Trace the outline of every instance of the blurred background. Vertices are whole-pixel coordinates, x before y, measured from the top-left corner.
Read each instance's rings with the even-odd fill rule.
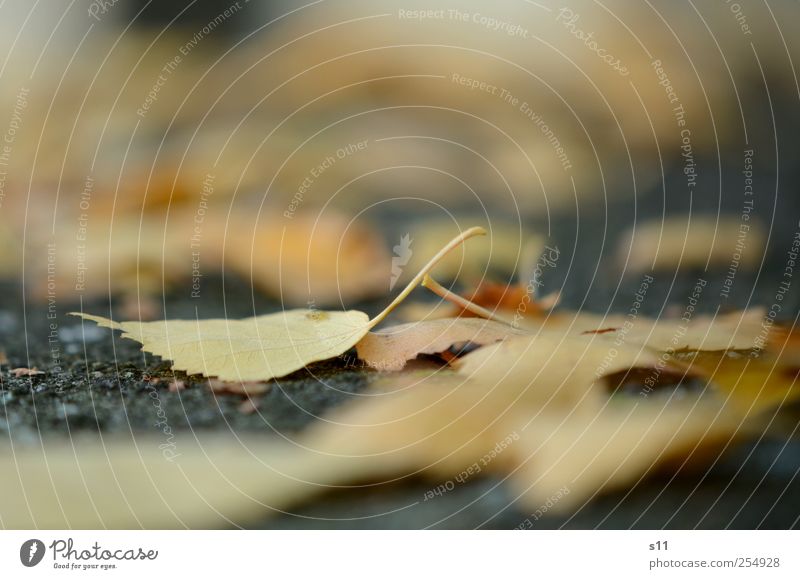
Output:
[[[3,4],[2,108],[5,119],[2,191],[3,277],[26,282],[25,295],[45,299],[50,278],[61,308],[82,299],[172,295],[189,296],[201,310],[222,299],[205,281],[226,275],[288,304],[343,304],[386,294],[393,247],[406,232],[422,247],[427,237],[444,237],[473,223],[491,227],[501,276],[514,277],[520,264],[507,248],[538,234],[565,248],[574,267],[561,266],[546,282],[567,294],[586,294],[588,282],[612,287],[651,258],[667,269],[682,266],[727,270],[736,252],[738,223],[748,211],[750,269],[760,267],[765,248],[777,256],[796,230],[798,87],[794,65],[796,2],[692,4],[577,1],[568,7],[548,2],[439,2],[435,7],[413,2],[111,2],[74,2],[60,11],[15,1]],[[677,235],[709,231],[712,239],[686,244]],[[744,281],[731,288],[746,301],[752,288]],[[642,244],[625,232],[636,224],[645,235]]]
[[[14,437],[69,430],[63,403],[72,404],[72,421],[88,429],[150,428],[147,408],[119,413],[112,402],[84,415],[81,388],[133,389],[141,378],[142,356],[134,345],[115,346],[106,333],[84,335],[68,311],[80,310],[127,319],[258,315],[290,306],[379,310],[444,240],[475,224],[491,231],[485,248],[465,249],[438,275],[459,290],[487,279],[507,284],[526,279],[543,244],[558,249],[560,259],[541,274],[542,294],[560,292],[563,306],[600,312],[627,311],[645,275],[655,278],[641,311],[658,317],[684,305],[700,277],[708,281],[697,310],[712,312],[773,304],[800,230],[800,88],[797,71],[800,6],[793,0],[718,2],[547,0],[452,1],[326,0],[304,2],[80,0],[54,5],[11,0],[0,6],[0,279],[0,340],[8,365],[44,368],[54,378],[40,387],[53,400],[32,413],[24,396],[8,401],[6,427]],[[206,428],[259,428],[264,416],[242,417],[234,405],[195,395],[175,408],[174,423]],[[323,393],[300,402],[270,405],[275,428],[295,429],[342,397]],[[792,285],[777,318],[794,324],[800,295]],[[352,374],[348,388],[357,389],[363,377]],[[132,373],[120,378],[120,363]]]

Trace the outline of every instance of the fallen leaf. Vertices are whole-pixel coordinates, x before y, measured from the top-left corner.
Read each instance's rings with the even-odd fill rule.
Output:
[[[225,264],[270,295],[278,297],[287,305],[307,305],[310,301],[319,306],[369,298],[384,295],[389,287],[391,258],[381,237],[376,230],[363,221],[354,221],[344,215],[329,211],[318,215],[298,213],[287,219],[282,213],[268,213],[255,224],[241,214],[227,227]]]
[[[499,284],[492,282],[483,282],[469,299],[464,298],[446,288],[427,275],[422,285],[455,306],[450,311],[444,310],[446,317],[478,317],[498,321],[514,327],[519,327],[529,318],[540,320],[558,303],[559,294],[552,294],[537,301],[528,286]],[[431,310],[431,316],[435,317],[435,310]]]
[[[32,241],[34,249],[65,265],[55,270],[56,284],[84,297],[123,296],[117,309],[127,311],[126,318],[148,320],[157,316],[160,300],[152,299],[167,289],[183,287],[196,298],[202,294],[204,276],[233,273],[289,306],[306,306],[311,302],[317,307],[384,295],[389,283],[391,258],[381,235],[365,220],[353,221],[343,214],[331,210],[321,214],[299,213],[289,220],[278,208],[270,207],[260,216],[249,207],[232,210],[219,204],[210,204],[198,198],[194,204],[182,203],[166,212],[108,214],[95,205],[87,216],[60,219],[55,232],[56,242],[50,247],[51,237],[43,236]],[[47,260],[31,261],[26,270],[35,299],[46,300]],[[80,235],[86,241],[76,248],[76,223],[80,224]]]
[[[705,449],[724,446],[747,428],[750,419],[726,401],[726,391],[697,393],[680,400],[654,397],[610,398],[604,388],[594,390],[602,404],[593,414],[573,413],[569,407],[542,408],[542,393],[558,390],[563,374],[541,373],[519,383],[496,375],[488,382],[452,369],[414,364],[415,369],[383,375],[374,385],[373,394],[339,408],[290,443],[280,444],[260,439],[187,437],[177,439],[179,456],[165,460],[156,439],[110,439],[100,446],[93,440],[53,441],[24,450],[0,445],[0,459],[16,468],[0,468],[0,511],[9,527],[89,527],[126,528],[132,524],[147,527],[205,527],[259,519],[329,489],[357,486],[366,481],[373,485],[422,475],[431,480],[462,484],[468,471],[474,477],[492,473],[506,477],[522,504],[534,514],[570,510],[602,492],[633,485],[665,466],[682,469],[689,459],[702,459]],[[592,350],[603,336],[581,336],[574,338]],[[571,339],[561,345],[541,343],[542,349],[571,349]],[[47,485],[30,483],[50,477],[56,477]],[[239,407],[248,413],[256,402]],[[191,492],[186,492],[186,480],[192,481]],[[485,348],[469,356],[485,354]]]
[[[547,512],[567,511],[593,498],[601,492],[634,485],[653,473],[666,461],[678,459],[678,467],[690,457],[711,445],[719,447],[731,441],[742,423],[741,415],[726,410],[719,400],[694,397],[688,400],[631,400],[607,405],[588,421],[580,416],[539,415],[524,432],[516,449],[522,464],[514,471],[510,481],[516,496],[532,511],[543,509]]]
[[[667,373],[681,375],[687,372],[685,368],[670,360],[662,358],[656,351],[636,345],[618,344],[604,336],[574,336],[544,330],[535,335],[512,337],[498,344],[487,346],[462,358],[453,364],[459,373],[493,388],[503,388],[537,400],[540,407],[558,407],[570,412],[596,412],[603,404],[604,394],[609,388],[602,380],[614,375],[635,370],[643,370],[656,376]]]
[[[735,350],[751,350],[763,342],[765,311],[762,307],[712,316],[696,316],[687,320],[670,318],[660,319],[638,317],[632,321],[618,316],[605,318],[602,323],[607,324],[604,328],[587,332],[592,333],[602,332],[608,336],[628,343],[639,344],[663,351],[697,350],[712,351]]]
[[[249,437],[244,434],[196,432],[186,436],[177,433],[174,449],[165,446],[163,438],[140,434],[135,437],[105,433],[102,439],[76,433],[67,441],[55,436],[46,437],[34,445],[11,442],[9,436],[0,438],[0,507],[4,526],[12,528],[113,529],[148,528],[229,528],[232,521],[247,521],[269,514],[257,502],[264,483],[271,481],[270,463],[283,458],[276,454],[276,445],[262,437]]]
[[[335,410],[325,422],[314,425],[299,438],[299,448],[273,466],[277,475],[265,487],[264,499],[272,508],[285,508],[325,489],[366,481],[392,481],[422,474],[433,481],[459,481],[464,472],[509,476],[528,508],[535,509],[561,487],[568,487],[569,498],[559,505],[564,510],[603,491],[633,483],[666,461],[695,453],[708,445],[728,442],[735,437],[745,417],[712,392],[696,393],[681,400],[645,396],[611,401],[607,387],[594,387],[607,372],[633,364],[645,367],[655,362],[649,353],[641,358],[628,351],[599,378],[592,372],[570,372],[576,359],[575,348],[587,350],[583,360],[588,366],[602,358],[603,347],[579,337],[560,344],[545,337],[538,347],[515,352],[535,356],[540,362],[552,355],[556,361],[529,375],[522,369],[509,376],[502,375],[500,362],[470,373],[438,369],[390,374],[375,384],[376,395]],[[526,338],[511,338],[497,345],[485,347],[463,359],[470,365],[489,357],[488,350],[511,347],[514,352]],[[516,359],[521,367],[526,357]]]
[[[430,269],[453,249],[471,237],[486,233],[480,228],[471,228],[452,240],[437,253],[383,312],[371,320],[365,313],[358,311],[327,311],[308,309],[298,309],[239,320],[173,320],[150,322],[116,322],[106,318],[79,313],[72,314],[95,322],[102,326],[123,331],[123,337],[141,342],[143,350],[173,361],[172,369],[218,378],[223,381],[256,382],[284,376],[315,362],[339,356],[354,346],[419,284]]]
[[[96,322],[100,326],[123,331],[122,336],[142,343],[143,350],[173,361],[172,369],[189,373],[215,377],[223,381],[249,382],[267,380],[289,374],[311,363],[338,356],[353,346],[369,329],[369,316],[359,311],[332,312],[299,309],[238,320],[216,319],[191,321],[177,320],[146,322],[116,322],[102,317],[85,314],[76,314],[84,319]]]
[[[676,361],[708,384],[702,391],[677,396],[674,392],[660,400],[640,390],[640,395],[608,404],[589,421],[569,417],[565,420],[551,414],[533,422],[520,444],[531,455],[524,466],[513,475],[512,483],[530,508],[539,508],[548,501],[555,502],[549,509],[553,511],[567,510],[607,489],[621,488],[637,483],[667,460],[678,458],[677,467],[681,468],[713,447],[722,447],[739,435],[761,431],[773,412],[785,404],[798,399],[797,374],[786,373],[774,356],[752,352],[694,352],[681,354]],[[557,492],[561,489],[567,489],[567,494]]]
[[[457,343],[467,342],[479,345],[489,344],[523,332],[500,323],[476,318],[448,318],[398,325],[368,333],[356,346],[358,356],[369,366],[378,370],[389,371],[401,370],[408,360],[412,360],[421,354],[440,354]]]
[[[510,309],[504,306],[504,297],[487,300],[488,308],[451,292],[427,276],[422,283],[439,296],[452,303],[461,311],[466,311],[476,316],[499,321],[533,332],[545,329],[572,335],[585,334],[604,335],[618,343],[636,344],[661,351],[702,350],[706,351],[747,350],[763,347],[771,341],[780,340],[782,330],[772,335],[764,308],[755,308],[711,316],[686,314],[680,318],[668,318],[654,319],[643,316],[614,314],[602,315],[589,312],[561,310],[543,315],[544,310],[531,300],[527,300],[534,308],[517,308],[512,318]]]
[[[555,304],[551,301],[536,300],[527,287],[519,284],[510,285],[488,281],[479,285],[472,295],[468,298],[471,302],[488,309],[497,309],[509,312],[519,312],[523,315],[542,315],[549,311]],[[461,310],[462,315],[470,315],[469,310]]]
[[[617,260],[620,267],[631,273],[661,270],[676,271],[681,270],[731,267],[734,262],[743,269],[756,267],[764,255],[766,236],[761,225],[753,220],[744,223],[740,218],[711,216],[681,215],[637,224],[621,237],[617,253]]]

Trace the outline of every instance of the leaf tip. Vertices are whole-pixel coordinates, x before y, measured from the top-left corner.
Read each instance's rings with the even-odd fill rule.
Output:
[[[110,319],[85,313],[79,312],[70,312],[68,315],[76,316],[81,318],[83,320],[93,321],[100,326],[112,329],[116,329],[120,330],[123,329],[121,324]]]

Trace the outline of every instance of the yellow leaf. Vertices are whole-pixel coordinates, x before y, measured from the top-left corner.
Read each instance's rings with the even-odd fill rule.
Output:
[[[639,369],[652,372],[654,376],[663,372],[683,373],[684,369],[661,358],[657,352],[644,347],[617,343],[604,335],[572,336],[561,332],[542,330],[537,335],[512,337],[500,343],[484,347],[460,359],[454,366],[461,375],[480,382],[489,388],[503,388],[537,400],[542,405],[595,412],[602,406],[605,398],[600,379],[619,373]]]
[[[141,342],[143,350],[173,361],[173,369],[233,381],[249,381],[266,380],[287,375],[311,363],[335,357],[350,349],[391,312],[422,280],[427,273],[450,251],[471,237],[486,234],[482,228],[476,227],[468,230],[452,240],[435,255],[386,309],[372,320],[363,312],[353,310],[344,312],[298,309],[239,320],[170,320],[151,322],[116,322],[106,318],[80,313],[72,314],[95,322],[102,326],[123,331],[123,337]]]
[[[763,324],[766,312],[761,308],[745,310],[710,316],[697,316],[689,320],[669,318],[657,319],[639,317],[631,322],[620,316],[615,316],[607,318],[603,327],[605,332],[616,339],[643,345],[662,351],[697,350],[708,351],[741,350],[755,348],[763,341]]]
[[[796,369],[784,365],[770,353],[753,352],[700,352],[693,354],[689,362],[692,369],[702,371],[735,409],[751,417],[763,411],[773,409],[797,399],[800,394],[800,388],[797,384],[798,374]]]
[[[368,332],[368,315],[358,311],[326,312],[303,309],[296,309],[278,313],[238,320],[215,319],[201,320],[177,320],[146,322],[115,322],[102,317],[85,314],[81,316],[102,326],[123,331],[123,337],[142,343],[144,350],[173,361],[172,369],[215,377],[227,381],[248,381],[265,380],[286,375],[314,362],[336,357],[350,348]]]
[[[522,502],[532,509],[551,503],[547,510],[564,511],[591,499],[601,492],[633,485],[650,475],[666,461],[675,460],[686,462],[690,458],[703,454],[709,446],[724,445],[732,440],[743,423],[742,415],[726,410],[715,397],[693,396],[683,400],[633,399],[607,405],[589,420],[575,415],[566,416],[549,413],[538,415],[528,428],[522,431],[518,451],[524,461],[511,478],[511,484]]]

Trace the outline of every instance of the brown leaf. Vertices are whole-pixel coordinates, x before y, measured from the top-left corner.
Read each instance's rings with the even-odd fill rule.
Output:
[[[515,286],[494,288],[478,298],[481,303],[466,299],[451,292],[427,276],[423,284],[441,297],[456,305],[461,310],[489,319],[498,319],[531,332],[536,332],[545,329],[571,335],[586,334],[604,335],[618,343],[636,344],[661,351],[699,350],[710,351],[761,349],[771,341],[780,340],[782,330],[771,332],[773,327],[763,307],[715,315],[694,315],[694,310],[686,309],[682,317],[653,319],[638,315],[638,311],[627,315],[617,314],[601,315],[588,312],[561,310],[544,315],[545,304],[534,302],[526,292],[516,303],[523,290]],[[545,307],[552,307],[559,297],[555,295]],[[511,318],[512,306],[516,307]]]
[[[167,320],[148,322],[118,322],[102,317],[79,313],[73,314],[96,323],[100,326],[123,331],[122,337],[141,342],[143,350],[173,361],[172,369],[219,378],[225,381],[247,383],[281,377],[300,369],[311,363],[335,357],[352,348],[371,328],[371,321],[365,313],[354,310],[329,312],[317,310],[296,309],[243,319]]]
[[[489,344],[503,339],[509,336],[522,334],[522,332],[501,323],[475,318],[447,318],[399,325],[368,333],[356,346],[358,356],[372,368],[385,371],[394,371],[401,370],[407,362],[421,354],[438,354],[459,343],[466,342],[479,345]]]
[[[759,344],[763,343],[765,311],[760,308],[746,310],[713,316],[696,316],[687,320],[670,318],[656,319],[638,317],[632,321],[619,316],[607,317],[602,328],[584,333],[596,333],[601,332],[614,339],[647,346],[661,351],[686,350],[720,351],[727,350],[746,350],[757,348]]]
[[[364,313],[356,310],[344,311],[328,311],[313,309],[295,309],[243,319],[171,320],[148,322],[117,322],[107,318],[80,313],[71,313],[105,327],[123,331],[123,337],[141,342],[143,350],[173,361],[172,369],[216,378],[226,381],[244,383],[263,381],[284,376],[315,362],[337,357],[353,347],[371,330],[388,316],[394,308],[404,300],[442,258],[469,238],[486,234],[482,228],[477,227],[467,230],[440,249],[383,311],[371,319]],[[232,386],[236,392],[246,391],[245,387],[238,388]]]
[[[685,359],[685,363],[708,376],[713,386],[734,406],[744,415],[750,416],[758,414],[770,409],[778,408],[800,398],[799,376],[796,367],[784,365],[777,353],[754,350],[747,352],[695,352]]]
[[[470,302],[492,311],[497,311],[506,317],[516,315],[524,317],[532,317],[543,316],[552,308],[551,302],[541,302],[532,295],[527,286],[518,284],[506,284],[489,281],[483,281],[468,298]],[[469,310],[456,306],[454,316],[476,316]]]
[[[654,399],[617,401],[604,407],[588,421],[579,415],[562,416],[546,414],[539,415],[523,433],[517,448],[521,464],[511,478],[512,487],[531,511],[542,509],[546,512],[569,510],[593,498],[602,492],[637,484],[668,460],[677,460],[678,468],[691,456],[700,454],[709,445],[719,447],[733,439],[742,423],[742,415],[726,410],[719,400],[693,397],[687,400]]]

